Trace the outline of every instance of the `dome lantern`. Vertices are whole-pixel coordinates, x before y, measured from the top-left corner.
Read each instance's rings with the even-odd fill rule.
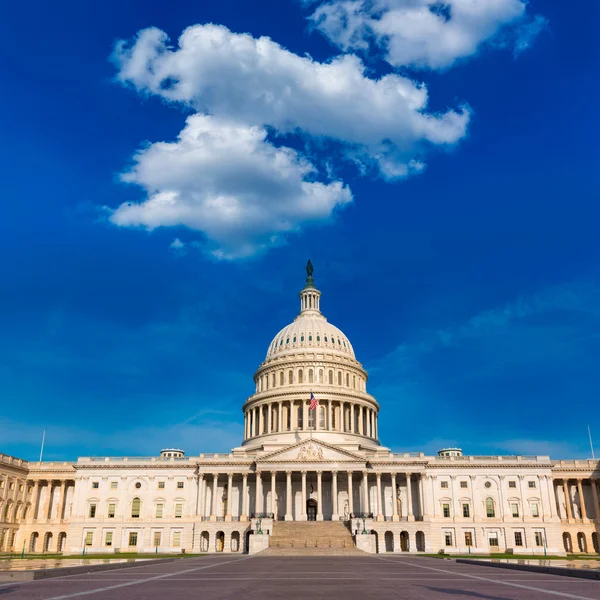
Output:
[[[306,284],[299,294],[301,301],[301,314],[309,315],[310,314],[320,315],[320,299],[321,293],[314,285],[314,278],[312,277],[314,270],[311,260],[309,258],[306,268],[307,277],[306,280]]]

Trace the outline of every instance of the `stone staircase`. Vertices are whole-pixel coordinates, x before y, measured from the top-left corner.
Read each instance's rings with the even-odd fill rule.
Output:
[[[356,548],[350,531],[344,522],[336,521],[315,521],[295,522],[275,521],[273,525],[273,531],[269,541],[269,548],[261,553],[261,556],[266,555],[364,555],[364,553]]]

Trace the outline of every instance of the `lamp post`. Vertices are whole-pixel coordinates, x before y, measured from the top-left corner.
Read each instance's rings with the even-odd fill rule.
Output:
[[[21,556],[22,560],[24,558],[25,552],[25,548],[26,542],[24,539],[23,546]]]
[[[263,534],[262,528],[261,526],[262,522],[262,518],[259,514],[258,521],[258,529],[257,534]]]
[[[363,517],[363,528],[362,535],[367,534],[366,527],[366,518],[364,514],[363,513],[362,519]]]

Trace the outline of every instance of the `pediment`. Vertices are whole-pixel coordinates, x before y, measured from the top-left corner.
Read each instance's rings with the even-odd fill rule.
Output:
[[[261,463],[270,462],[350,462],[354,463],[359,462],[364,463],[367,457],[353,453],[333,445],[317,440],[304,440],[291,446],[285,447],[256,459]]]

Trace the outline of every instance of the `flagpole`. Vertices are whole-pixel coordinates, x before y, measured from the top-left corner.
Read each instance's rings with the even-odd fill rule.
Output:
[[[590,427],[588,424],[588,432],[590,444],[592,455],[592,459],[595,460],[594,448],[593,445]]]
[[[45,438],[45,431],[44,429],[43,434],[41,446],[40,457],[39,461],[42,462],[43,453]]]

